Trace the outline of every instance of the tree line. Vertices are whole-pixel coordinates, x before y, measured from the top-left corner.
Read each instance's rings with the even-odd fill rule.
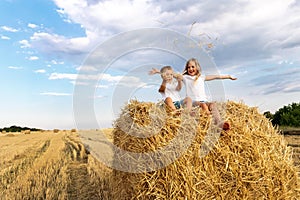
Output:
[[[300,127],[300,102],[298,103],[292,103],[286,106],[284,106],[278,110],[273,114],[269,111],[264,112],[264,115],[271,120],[271,121],[274,126],[278,125],[279,126],[285,126],[296,127]]]
[[[19,132],[27,130],[34,131],[40,131],[40,129],[34,128],[23,127],[17,126],[13,125],[15,126],[6,127],[2,128],[0,128],[0,132],[4,132],[2,131],[9,132]]]

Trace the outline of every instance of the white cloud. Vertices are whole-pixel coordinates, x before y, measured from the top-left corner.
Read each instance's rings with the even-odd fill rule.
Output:
[[[90,83],[82,81],[77,81],[79,80],[75,81],[70,81],[71,84],[76,85],[86,86],[90,85]]]
[[[298,83],[292,82],[290,82],[286,84],[283,90],[283,92],[289,93],[287,92],[300,92],[300,84]]]
[[[27,59],[33,61],[35,60],[38,60],[40,58],[36,56],[31,56]]]
[[[204,31],[211,32],[219,33],[223,38],[225,35],[226,42],[235,42],[240,40],[246,35],[247,36],[255,32],[258,37],[264,35],[266,30],[269,28],[273,28],[268,31],[274,30],[276,24],[278,29],[279,27],[290,22],[288,21],[295,16],[294,13],[290,13],[290,5],[295,1],[291,0],[284,1],[278,0],[266,0],[262,1],[258,0],[253,0],[251,1],[235,1],[235,3],[228,6],[228,9],[225,9],[215,15],[211,20],[199,21],[195,20],[198,22],[193,28],[193,32],[195,35],[200,33]],[[239,35],[239,33],[244,33],[243,35]],[[272,33],[276,35],[279,33]],[[262,32],[256,32],[260,30]]]
[[[38,25],[30,23],[27,25],[28,27],[34,29],[38,27]]]
[[[49,80],[65,79],[76,80],[77,76],[77,74],[73,74],[59,73],[52,73],[49,78]]]
[[[19,44],[21,44],[21,48],[27,48],[31,47],[30,42],[29,44],[28,40],[23,40],[19,41]]]
[[[40,95],[51,96],[71,96],[73,95],[69,93],[65,93],[51,92],[43,92],[41,93],[40,94]]]
[[[7,36],[3,36],[2,34],[1,39],[4,40],[10,40],[11,38]]]
[[[64,59],[68,59],[72,61],[82,61],[89,52],[102,42],[114,35],[125,31],[148,27],[165,27],[186,34],[191,30],[191,34],[194,39],[204,44],[213,43],[214,47],[212,53],[217,64],[226,67],[234,65],[241,65],[257,60],[265,61],[272,60],[278,61],[290,58],[296,61],[300,59],[298,55],[300,48],[300,18],[298,14],[300,11],[300,5],[293,0],[281,1],[283,0],[266,0],[262,1],[258,0],[247,1],[233,0],[222,0],[217,4],[213,1],[175,0],[171,2],[157,1],[146,1],[130,0],[120,1],[116,0],[100,1],[83,0],[69,1],[65,1],[53,0],[58,8],[57,12],[67,21],[71,23],[78,24],[84,29],[85,35],[78,37],[69,37],[47,32],[40,32],[34,33],[26,47],[30,45],[34,48],[48,55],[54,55]],[[84,68],[90,71],[95,70],[92,68]],[[197,22],[191,28],[193,22]]]
[[[134,29],[138,27],[145,27],[145,26],[149,27],[154,26],[158,24],[154,19],[159,15],[161,11],[159,6],[153,4],[149,1],[131,0],[132,1],[127,0],[121,1],[117,0],[103,1],[98,1],[93,4],[89,4],[90,1],[84,0],[73,2],[55,0],[56,5],[60,8],[59,12],[63,14],[73,22],[81,24],[87,31],[87,34],[90,34],[96,37],[95,33],[101,33],[105,35],[107,33],[114,29],[118,31],[124,31]],[[107,31],[103,31],[104,27]]]
[[[34,48],[35,48],[44,53],[49,55],[54,56],[60,55],[70,59],[70,60],[74,61],[74,58],[81,59],[82,56],[87,53],[90,48],[89,46],[90,44],[89,38],[84,37],[74,38],[67,38],[64,36],[42,32],[35,32],[32,37],[31,35],[30,41],[30,45]]]
[[[46,73],[46,70],[44,69],[38,69],[40,70],[36,70],[33,72],[38,73]]]
[[[63,65],[64,63],[64,61],[61,61],[51,60],[51,63],[55,65]]]
[[[253,93],[265,95],[274,94],[290,93],[295,92],[300,92],[300,88],[298,83],[300,82],[300,70],[297,65],[293,66],[288,63],[290,62],[286,62],[284,66],[277,67],[275,70],[269,69],[269,71],[265,71],[264,73],[258,73],[257,77],[250,80],[251,84],[257,90]]]
[[[97,45],[114,34],[121,32],[138,28],[151,27],[159,25],[156,19],[160,12],[159,6],[153,5],[149,2],[143,1],[119,1],[115,0],[109,1],[100,1],[92,5],[87,2],[91,1],[83,0],[77,1],[55,1],[56,5],[61,9],[57,10],[60,14],[74,23],[80,24],[85,31],[85,35],[81,37],[68,38],[61,35],[46,33],[48,32],[37,32],[30,38],[32,47],[36,48],[45,53],[50,54],[60,54],[69,57],[73,55],[76,56],[87,53]]]
[[[87,74],[77,74],[59,73],[52,73],[49,78],[51,80],[61,79],[78,80],[97,80],[99,79],[110,82],[114,82],[118,81],[123,77],[121,76],[112,76],[109,74],[91,74],[93,75]]]
[[[155,87],[157,86],[151,85],[150,85],[143,84],[139,86],[145,89],[157,88]]]
[[[84,65],[86,66],[81,66],[76,68],[77,71],[86,71],[86,72],[90,71],[91,72],[98,71],[98,70],[96,67],[92,66],[88,66]]]
[[[5,26],[1,26],[1,29],[8,32],[18,32],[18,30],[11,27]]]
[[[124,78],[124,76],[113,76],[109,74],[99,74],[99,76],[100,80],[104,81],[113,82],[117,82]],[[136,79],[136,77],[126,77],[130,79],[131,78]]]
[[[105,88],[112,85],[112,84],[115,85],[129,87],[142,87],[146,85],[139,77],[131,76],[113,76],[109,74],[104,73],[98,74],[91,74],[93,75],[87,74],[78,74],[58,73],[53,73],[49,76],[49,80],[60,80],[64,79],[71,80],[71,83],[81,85],[88,85],[89,83],[83,81],[98,81],[101,83],[96,87],[101,88]]]
[[[8,68],[10,69],[17,70],[23,69],[23,67],[9,66]]]

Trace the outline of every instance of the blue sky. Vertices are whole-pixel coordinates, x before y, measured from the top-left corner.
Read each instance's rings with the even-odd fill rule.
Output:
[[[16,125],[50,129],[56,128],[65,129],[79,127],[76,116],[80,115],[84,123],[78,128],[97,128],[110,127],[123,105],[130,99],[157,102],[161,99],[157,89],[160,83],[160,76],[147,76],[147,71],[154,67],[160,67],[164,65],[172,65],[178,73],[183,70],[185,59],[181,56],[185,51],[166,51],[162,44],[170,42],[170,31],[193,40],[201,52],[204,51],[215,64],[217,70],[212,70],[199,58],[200,54],[194,55],[203,65],[204,73],[217,72],[221,74],[230,74],[237,77],[237,81],[226,80],[218,83],[222,85],[222,93],[225,100],[241,101],[250,106],[257,106],[261,112],[269,110],[273,112],[279,108],[292,102],[299,102],[300,96],[300,16],[300,2],[291,0],[246,0],[198,1],[178,0],[168,1],[150,0],[146,1],[130,0],[111,0],[107,1],[87,0],[62,1],[57,0],[1,0],[0,5],[0,51],[1,55],[0,70],[1,82],[0,127]],[[74,95],[79,87],[80,94],[85,95],[85,90],[90,91],[87,98],[90,102],[73,105],[81,99]],[[143,31],[147,28],[161,29],[164,33],[156,37]],[[86,110],[95,115],[97,123],[92,123]],[[134,48],[140,40],[144,40],[144,48]],[[177,39],[172,39],[172,48],[177,45]],[[115,56],[106,62],[109,55]],[[80,105],[80,114],[75,110]],[[92,107],[84,107],[91,102]],[[130,33],[127,38],[125,33]]]

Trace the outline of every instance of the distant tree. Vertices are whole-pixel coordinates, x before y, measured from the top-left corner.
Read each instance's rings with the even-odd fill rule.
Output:
[[[22,127],[13,125],[13,126],[1,128],[0,131],[3,132],[1,131],[10,132],[20,132],[25,130],[36,131],[40,131],[40,129],[34,128]]]
[[[277,111],[275,113],[273,116],[273,120],[272,121],[273,125],[287,126],[300,127],[300,103],[293,103],[286,106],[285,106],[281,108]]]
[[[272,122],[274,115],[269,111],[267,111],[262,114],[264,114],[266,118],[270,119]]]

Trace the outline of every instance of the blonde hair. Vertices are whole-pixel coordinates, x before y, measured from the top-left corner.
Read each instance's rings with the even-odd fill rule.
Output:
[[[164,72],[168,70],[172,70],[173,72],[173,68],[170,66],[165,66],[160,69],[161,78],[163,76]]]
[[[200,76],[201,76],[201,71],[202,73],[201,67],[197,59],[193,58],[189,59],[186,63],[185,68],[183,74],[184,75],[189,75],[188,72],[188,65],[191,61],[195,63],[195,66],[197,70],[195,81],[195,83]]]
[[[167,70],[173,70],[171,66],[165,66],[160,69],[160,73],[163,73]]]

